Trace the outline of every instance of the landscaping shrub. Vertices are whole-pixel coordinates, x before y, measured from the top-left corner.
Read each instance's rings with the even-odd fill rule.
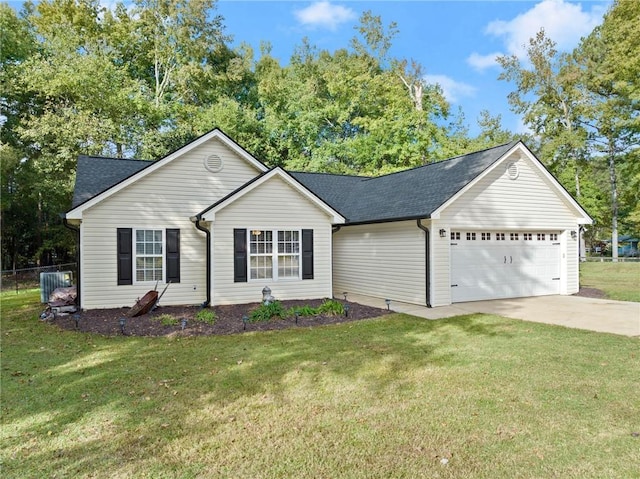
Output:
[[[336,300],[332,299],[326,299],[317,309],[318,314],[323,314],[331,316],[340,315],[344,314],[344,307],[342,303]]]
[[[197,321],[212,325],[216,322],[216,317],[215,312],[209,309],[202,309],[196,314],[195,318]]]
[[[178,319],[173,316],[169,314],[162,314],[153,318],[155,321],[159,321],[163,326],[175,326],[179,323]]]
[[[275,301],[268,304],[263,304],[257,308],[250,312],[250,321],[254,322],[261,321],[268,321],[274,317],[284,318],[287,317],[288,313],[279,301]]]

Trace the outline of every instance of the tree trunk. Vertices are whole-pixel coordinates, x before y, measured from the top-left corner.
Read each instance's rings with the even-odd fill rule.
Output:
[[[609,168],[611,191],[612,224],[612,237],[611,241],[612,255],[612,261],[617,263],[618,259],[618,206],[617,181],[615,167],[615,147],[612,140],[610,140],[609,147]]]

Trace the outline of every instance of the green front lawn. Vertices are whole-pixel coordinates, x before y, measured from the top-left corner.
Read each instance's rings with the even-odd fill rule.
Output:
[[[604,292],[609,299],[640,302],[640,263],[636,262],[585,262],[580,264],[580,283],[582,287],[589,287],[598,289]]]
[[[541,478],[605,478],[638,477],[637,461],[640,444],[640,372],[638,339],[589,332],[475,314],[436,322],[402,315],[333,326],[218,337],[164,338],[102,337],[63,331],[36,320],[41,308],[35,293],[19,296],[2,294],[2,385],[0,454],[3,477],[162,477],[303,478]]]

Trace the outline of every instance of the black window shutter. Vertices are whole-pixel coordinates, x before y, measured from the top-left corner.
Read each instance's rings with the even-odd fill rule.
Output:
[[[302,279],[314,279],[314,269],[313,246],[313,229],[302,229]]]
[[[117,228],[117,285],[129,285],[133,284],[133,267],[132,244],[132,228]]]
[[[180,282],[180,229],[166,229],[166,277],[167,282],[176,283]]]
[[[234,229],[234,282],[247,282],[247,229]]]

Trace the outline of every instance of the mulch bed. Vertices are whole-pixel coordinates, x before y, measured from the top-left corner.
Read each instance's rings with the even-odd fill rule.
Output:
[[[586,287],[581,287],[578,293],[574,294],[575,296],[579,296],[593,298],[605,299],[606,297],[605,293],[599,289]]]
[[[125,335],[134,336],[158,336],[181,335],[187,336],[204,335],[224,335],[255,331],[276,330],[298,327],[308,327],[347,322],[382,316],[390,312],[386,310],[367,306],[356,303],[349,302],[350,309],[348,315],[299,317],[297,325],[294,318],[281,319],[275,318],[268,321],[247,322],[245,331],[242,316],[249,315],[252,310],[260,306],[260,303],[219,306],[210,308],[216,315],[216,322],[212,325],[197,321],[195,317],[201,308],[197,306],[160,306],[154,311],[138,317],[130,318],[126,316],[129,308],[122,308],[89,310],[79,313],[78,330],[107,336],[122,335],[119,323],[120,318],[126,317]],[[65,330],[77,330],[74,315],[58,316],[52,323]],[[305,306],[318,307],[324,300],[310,300],[280,301],[285,309]],[[178,320],[178,326],[164,326],[158,318],[162,315],[170,315]],[[180,321],[184,317],[187,321],[186,328],[182,331]]]

